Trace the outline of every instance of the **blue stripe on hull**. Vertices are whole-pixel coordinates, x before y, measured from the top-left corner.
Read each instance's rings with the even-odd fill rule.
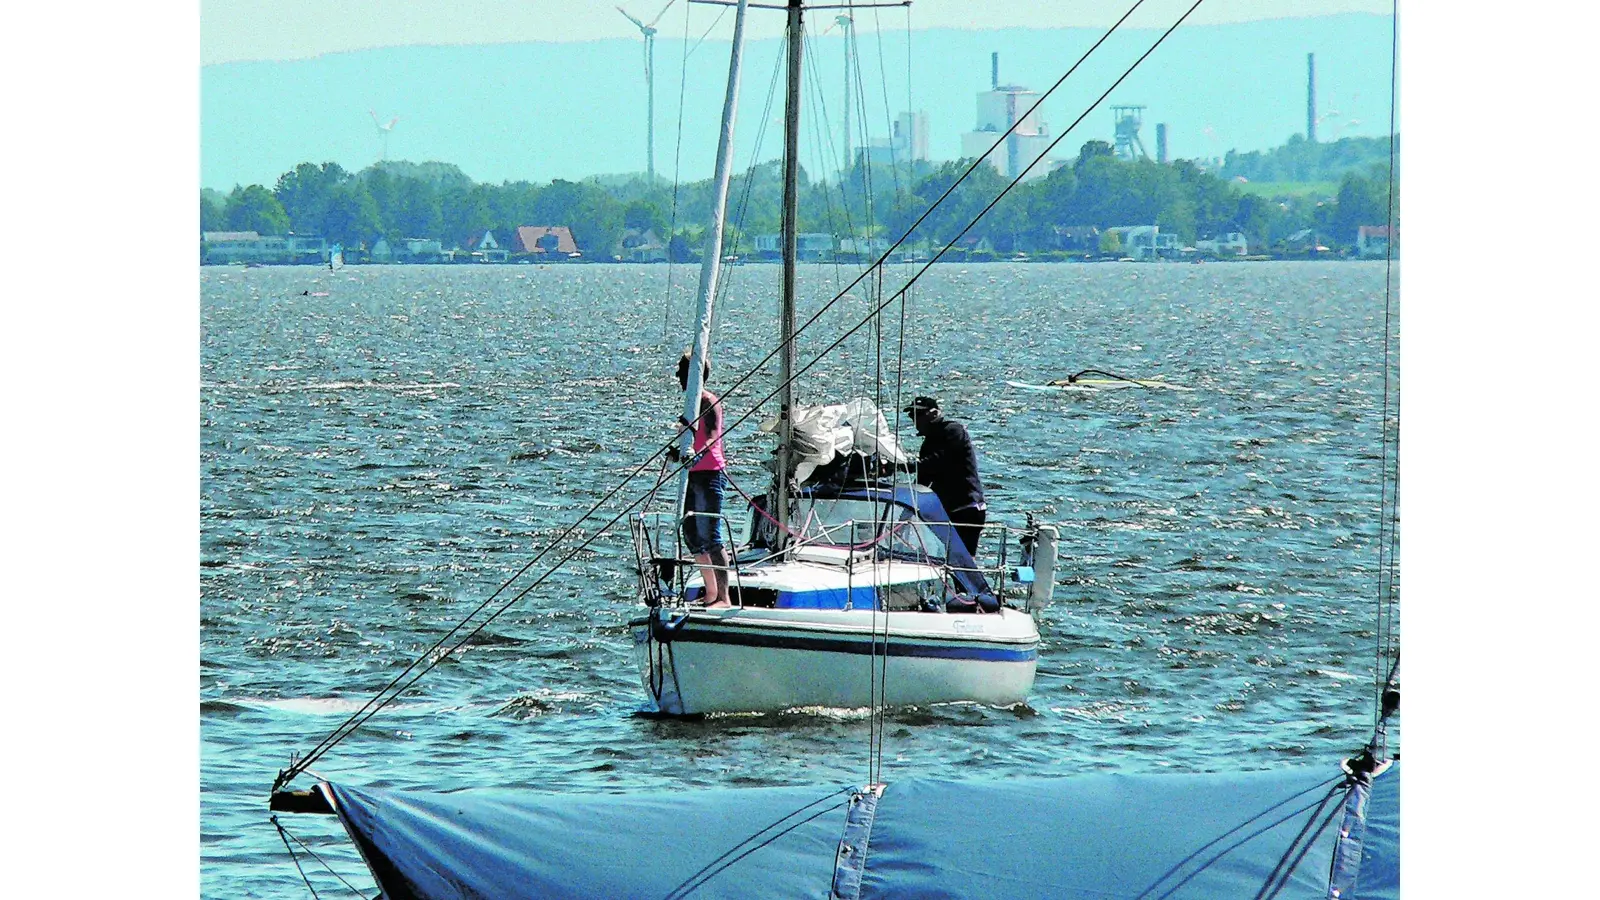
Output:
[[[984,661],[1025,662],[1037,659],[1037,646],[1021,648],[971,646],[958,643],[940,643],[914,642],[907,639],[874,642],[868,639],[855,639],[779,634],[718,628],[714,629],[696,628],[690,623],[673,635],[674,642],[699,643],[843,653],[861,655],[885,654],[894,657],[953,659]]]

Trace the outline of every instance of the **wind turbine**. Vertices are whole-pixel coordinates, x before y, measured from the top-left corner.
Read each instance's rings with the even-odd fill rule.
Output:
[[[386,160],[388,140],[390,134],[399,120],[399,116],[393,117],[387,124],[381,123],[374,110],[369,109],[369,113],[379,132],[382,148],[380,161]]]
[[[844,58],[845,62],[843,116],[844,173],[849,173],[853,168],[851,140],[850,111],[852,103],[851,84],[851,41],[853,18],[847,14],[839,14],[833,23],[841,29],[844,42]],[[832,30],[832,25],[823,33],[825,34]]]
[[[646,24],[626,11],[620,5],[616,7],[627,19],[640,29],[644,39],[645,73],[647,85],[647,172],[649,183],[653,185],[655,181],[653,124],[654,120],[653,59],[654,38],[658,30],[655,25],[676,0],[668,0],[668,2],[650,23]]]

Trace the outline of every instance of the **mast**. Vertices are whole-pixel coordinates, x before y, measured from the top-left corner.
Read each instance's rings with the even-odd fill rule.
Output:
[[[776,479],[776,509],[778,521],[787,525],[789,518],[789,472],[793,431],[792,411],[794,403],[793,377],[796,356],[794,343],[797,246],[798,160],[801,73],[803,42],[802,0],[787,0],[787,87],[785,111],[785,134],[782,237],[782,274],[780,332],[780,421]],[[779,543],[786,543],[780,528]]]
[[[713,183],[712,215],[702,265],[697,304],[698,328],[693,346],[685,393],[683,419],[692,422],[697,421],[703,381],[704,362],[708,353],[715,296],[721,265],[725,226],[725,216],[732,166],[734,125],[740,79],[747,0],[738,0],[736,12],[728,78]],[[685,460],[692,452],[693,430],[686,430],[680,438],[680,452]],[[680,513],[688,479],[688,470],[686,466],[679,476],[679,499]]]
[[[654,136],[653,132],[654,120],[653,55],[655,31],[652,27],[645,36],[647,95],[647,170],[648,184],[653,188],[655,184],[654,147]]]

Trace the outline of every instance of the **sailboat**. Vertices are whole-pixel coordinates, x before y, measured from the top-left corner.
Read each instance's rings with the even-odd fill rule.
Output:
[[[682,898],[823,897],[857,900],[896,897],[1182,898],[1316,896],[1339,900],[1398,900],[1400,763],[1387,755],[1386,724],[1398,708],[1397,656],[1370,744],[1337,767],[1310,765],[1240,773],[984,778],[923,777],[851,783],[579,796],[531,791],[430,792],[357,787],[322,779],[305,791],[287,786],[337,739],[332,736],[280,774],[271,794],[273,811],[336,814],[386,899],[644,897]],[[853,622],[911,646],[933,647],[944,635],[914,633],[911,621],[983,623],[985,639],[956,645],[964,650],[986,645],[1008,613],[896,612],[899,586],[973,574],[960,553],[930,554],[948,523],[913,487],[844,481],[794,491],[792,512],[780,492],[778,522],[801,522],[778,541],[789,553],[738,561],[744,605],[730,610],[693,610],[694,578],[668,577],[662,557],[646,559],[644,591],[663,591],[651,614],[633,624],[642,646],[669,657],[644,669],[677,679],[667,698],[687,710],[720,702],[745,706],[761,698],[739,695],[719,668],[739,663],[793,640],[851,642]],[[746,0],[737,0],[728,107],[736,93]],[[852,647],[801,646],[802,659],[828,666],[827,652],[851,653]],[[801,0],[788,0],[793,63],[801,15]],[[802,691],[826,692],[843,682],[825,671]],[[717,186],[725,201],[727,156],[719,154]],[[899,699],[892,682],[880,685],[879,703]],[[817,600],[814,606],[780,602],[784,592]],[[1024,690],[1033,666],[1027,666],[1008,691]],[[770,647],[723,637],[758,634]],[[674,606],[663,593],[669,584],[682,589]],[[897,658],[879,648],[874,658],[887,667]],[[707,338],[704,317],[697,353],[703,360]],[[756,604],[760,591],[770,591],[771,605]],[[914,533],[923,557],[909,557]],[[900,680],[920,677],[909,663]],[[724,151],[732,125],[724,114]],[[783,661],[787,675],[806,676]]]
[[[761,428],[778,436],[772,489],[750,503],[749,537],[726,568],[731,608],[703,607],[705,575],[680,547],[678,521],[685,521],[681,503],[673,515],[638,514],[631,522],[640,597],[647,611],[628,622],[649,711],[670,715],[973,702],[1002,706],[1024,702],[1034,682],[1040,641],[1032,610],[1049,601],[1054,578],[1056,527],[1032,519],[1021,529],[990,528],[992,558],[978,561],[963,542],[936,494],[905,475],[908,460],[878,407],[863,397],[840,404],[805,406],[795,403],[795,328],[802,6],[788,5],[788,67],[783,174],[779,413]],[[697,328],[686,371],[684,422],[697,422],[719,277],[740,49],[735,46],[714,183],[715,196],[699,286]],[[684,431],[681,456],[689,457],[693,430]],[[1019,565],[1006,565],[1013,537]]]

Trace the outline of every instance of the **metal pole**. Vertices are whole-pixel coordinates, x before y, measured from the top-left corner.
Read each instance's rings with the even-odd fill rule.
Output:
[[[713,184],[714,192],[712,214],[702,266],[697,305],[698,329],[693,347],[685,394],[683,418],[692,422],[697,421],[703,380],[703,370],[709,347],[714,300],[719,276],[725,227],[725,215],[732,166],[734,126],[742,61],[744,26],[747,0],[739,0],[737,6],[728,80]],[[692,451],[693,431],[685,431],[679,440],[682,457],[687,459]],[[687,486],[688,472],[685,468],[679,479],[679,511]]]
[[[653,187],[655,183],[654,150],[654,141],[653,137],[654,123],[653,59],[654,33],[646,34],[647,76],[647,166],[648,184]]]
[[[776,507],[778,521],[787,525],[789,521],[789,471],[793,430],[792,412],[794,404],[793,376],[796,356],[794,343],[796,270],[797,256],[798,155],[803,28],[801,0],[787,0],[787,39],[788,43],[782,237],[781,352],[780,377],[781,381],[779,445],[777,458]],[[786,542],[781,528],[779,538],[780,546]]]
[[[844,169],[847,179],[853,168],[853,161],[851,151],[851,138],[850,111],[852,103],[851,84],[851,31],[852,21],[849,16],[841,16],[838,20],[843,31],[844,47],[844,87],[843,122]]]

